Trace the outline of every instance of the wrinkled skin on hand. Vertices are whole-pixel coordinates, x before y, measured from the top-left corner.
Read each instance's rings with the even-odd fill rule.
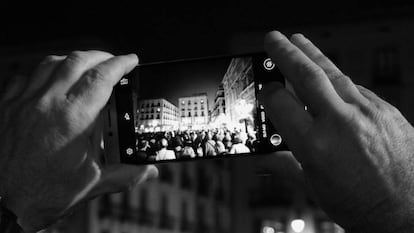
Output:
[[[140,167],[117,164],[109,165],[100,164],[99,160],[102,126],[100,112],[109,98],[113,87],[118,80],[136,66],[138,61],[136,55],[116,56],[101,51],[89,51],[87,52],[75,52],[67,56],[50,56],[45,59],[26,83],[19,81],[11,82],[0,98],[0,194],[3,204],[17,216],[19,225],[27,232],[33,232],[43,229],[69,213],[78,205],[101,194],[122,191],[156,175],[156,168],[152,166],[144,166]]]
[[[345,75],[315,46],[301,34],[295,34],[289,40],[279,32],[270,32],[265,39],[265,49],[291,84],[296,94],[290,92],[277,83],[273,83],[263,89],[263,97],[268,115],[287,142],[297,160],[301,163],[306,180],[321,206],[331,218],[350,232],[413,232],[414,225],[414,129],[396,108],[386,102],[364,87],[356,85]],[[308,107],[308,111],[304,111],[304,105]]]

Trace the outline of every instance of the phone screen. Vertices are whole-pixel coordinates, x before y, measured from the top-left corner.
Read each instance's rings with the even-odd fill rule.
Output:
[[[269,82],[276,81],[285,84],[285,80],[273,62],[263,53],[238,56],[209,58],[177,61],[141,65],[120,81],[115,88],[120,159],[122,163],[139,164],[158,163],[158,162],[212,158],[220,158],[261,154],[287,149],[281,137],[267,118],[264,106],[257,98],[264,85]]]

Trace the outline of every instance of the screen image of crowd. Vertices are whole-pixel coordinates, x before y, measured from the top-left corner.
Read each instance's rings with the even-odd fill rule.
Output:
[[[143,133],[137,134],[136,145],[137,148],[136,157],[138,163],[145,163],[164,160],[184,160],[202,157],[212,157],[236,154],[250,153],[255,151],[257,147],[256,138],[253,134],[247,134],[241,130],[217,129],[212,130],[190,130],[182,131],[178,130],[174,131]]]

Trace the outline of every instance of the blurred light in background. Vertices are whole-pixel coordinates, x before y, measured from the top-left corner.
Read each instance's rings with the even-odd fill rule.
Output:
[[[263,231],[261,232],[266,233],[275,233],[275,231],[273,227],[265,226],[263,227]]]
[[[294,232],[299,233],[303,231],[305,227],[305,221],[301,219],[295,219],[293,220],[292,220],[291,224],[291,228],[292,228]]]

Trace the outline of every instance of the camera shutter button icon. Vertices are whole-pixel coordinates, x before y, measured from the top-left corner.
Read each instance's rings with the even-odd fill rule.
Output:
[[[131,148],[127,148],[126,150],[126,154],[130,156],[133,154],[133,149]]]
[[[271,139],[269,139],[272,145],[275,146],[279,146],[282,142],[282,137],[278,134],[274,134],[269,138]]]
[[[275,65],[270,58],[268,58],[264,60],[263,65],[265,69],[269,71],[274,69],[275,67]]]

